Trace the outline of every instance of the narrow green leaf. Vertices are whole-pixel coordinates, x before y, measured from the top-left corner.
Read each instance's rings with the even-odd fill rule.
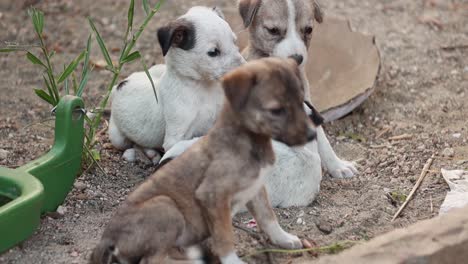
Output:
[[[34,28],[37,34],[40,35],[42,34],[44,25],[44,13],[34,8],[32,8],[28,10],[28,13],[30,17],[32,20]]]
[[[60,98],[56,98],[55,95],[57,93],[54,93],[52,88],[49,82],[45,76],[43,74],[43,79],[47,89],[49,93],[49,96],[53,99],[54,103],[54,107],[57,101],[58,103],[58,99]]]
[[[141,55],[139,51],[136,51],[130,54],[119,63],[123,64],[128,63],[140,58],[141,58]]]
[[[45,64],[38,58],[33,54],[31,52],[27,52],[27,57],[32,63],[36,65],[40,65],[44,67],[45,68],[47,68]]]
[[[69,79],[67,78],[64,83],[64,88],[66,95],[70,95],[69,86]]]
[[[97,41],[100,47],[102,53],[108,65],[108,67],[113,68],[114,68],[111,58],[104,42],[101,36],[97,30],[94,24],[94,23],[90,17],[88,17],[88,20],[90,25],[92,29],[95,34]]]
[[[38,96],[45,101],[53,106],[55,106],[56,105],[52,97],[50,96],[44,91],[40,89],[34,89],[35,92],[37,96]]]
[[[148,2],[148,0],[143,0],[143,8],[145,12],[146,16],[147,15],[151,12]]]
[[[10,48],[6,47],[8,48],[0,48],[0,53],[5,53],[12,52],[23,51],[20,49],[14,48]]]
[[[67,67],[63,72],[58,79],[57,83],[62,83],[76,68],[81,60],[84,58],[86,51],[84,51],[76,57]]]
[[[146,63],[142,60],[141,60],[144,70],[151,83],[155,98],[155,99],[158,104],[158,99],[155,85],[153,80],[148,70]]]
[[[100,152],[99,151],[95,149],[91,149],[92,158],[96,161],[99,161],[101,158]]]
[[[50,59],[56,54],[55,50],[51,50],[53,51],[49,54],[49,59]]]
[[[77,94],[78,86],[77,79],[75,73],[73,73],[72,76],[72,85],[74,94]]]
[[[82,79],[83,79],[86,72],[88,71],[89,67],[89,62],[91,50],[91,44],[92,38],[91,33],[88,38],[86,49],[86,54],[84,62],[83,70],[82,75]]]
[[[128,12],[128,24],[127,31],[130,32],[133,26],[134,9],[134,0],[131,0],[130,3],[129,9]]]
[[[78,90],[76,94],[77,95],[75,96],[82,97],[83,92],[86,85],[88,81],[89,71],[86,71],[86,72],[80,83]]]

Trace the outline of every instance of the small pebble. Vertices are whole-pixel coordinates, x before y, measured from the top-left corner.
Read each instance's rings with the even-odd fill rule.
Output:
[[[66,211],[67,213],[67,208],[63,206],[59,206],[56,211],[58,213],[61,215],[65,215]]]
[[[453,157],[455,154],[455,152],[453,148],[445,148],[442,153],[443,156],[446,157]]]
[[[303,223],[303,219],[302,218],[298,218],[296,222],[296,224],[302,225],[301,224]]]
[[[83,183],[79,181],[76,181],[74,184],[74,188],[81,191],[85,190],[87,188],[86,184]]]
[[[0,160],[6,160],[8,157],[9,152],[3,149],[0,149]]]
[[[333,230],[331,225],[327,222],[322,220],[320,220],[316,225],[319,230],[325,234],[329,234],[332,233]]]
[[[457,139],[461,137],[461,133],[455,133],[452,135],[454,138],[458,138]]]

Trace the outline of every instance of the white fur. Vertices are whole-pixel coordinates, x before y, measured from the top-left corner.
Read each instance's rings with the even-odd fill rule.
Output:
[[[279,42],[273,51],[272,56],[282,58],[286,58],[292,55],[302,55],[304,60],[300,67],[304,66],[308,55],[307,48],[299,35],[298,30],[296,24],[296,12],[295,7],[292,0],[287,0],[288,12],[288,25],[287,32],[283,40]]]
[[[195,137],[204,135],[213,124],[222,105],[224,96],[219,80],[222,75],[245,62],[235,44],[236,37],[227,23],[215,12],[211,8],[201,7],[192,7],[182,18],[194,24],[196,37],[195,46],[189,50],[184,50],[177,48],[170,48],[165,58],[167,65],[157,65],[150,68],[150,73],[157,87],[158,103],[156,102],[151,84],[144,72],[137,72],[128,77],[123,87],[114,90],[112,96],[112,105],[109,129],[109,136],[112,144],[117,148],[125,150],[135,145],[144,148],[146,154],[155,154],[150,149],[164,148],[168,150],[177,142]],[[220,56],[214,58],[207,55],[208,51],[217,48],[222,52]],[[124,157],[130,161],[135,157],[131,152]]]
[[[296,236],[288,233],[282,229],[278,222],[279,221],[269,221],[264,224],[264,225],[262,230],[267,234],[272,243],[282,248],[289,249],[299,249],[303,247],[301,240]]]
[[[222,256],[220,257],[221,261],[222,264],[247,264],[239,258],[236,254],[235,252],[232,252],[225,256]]]

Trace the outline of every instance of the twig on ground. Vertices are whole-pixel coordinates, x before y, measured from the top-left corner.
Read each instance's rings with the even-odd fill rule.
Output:
[[[254,231],[240,225],[236,223],[233,223],[233,226],[238,229],[243,231],[257,240],[262,241],[262,239],[261,235]]]
[[[436,28],[440,30],[443,28],[443,24],[439,19],[432,17],[426,17],[422,16],[417,19],[422,23],[427,24]]]
[[[380,138],[391,130],[391,127],[386,127],[380,131],[376,136],[375,139],[379,139]]]
[[[430,212],[433,213],[434,211],[433,204],[432,195],[430,195]]]
[[[468,44],[460,44],[458,45],[446,46],[442,46],[441,49],[445,51],[453,51],[459,49],[468,49]]]
[[[414,136],[411,134],[403,134],[401,135],[390,137],[387,139],[391,141],[405,140],[410,139]]]
[[[261,235],[254,231],[244,227],[239,224],[235,223],[233,223],[233,226],[238,229],[245,232],[246,233],[258,241],[263,247],[267,247],[269,246],[268,243],[266,243]],[[268,260],[268,263],[271,264],[275,263],[273,258],[271,252],[264,252]]]
[[[103,129],[102,129],[99,131],[98,132],[96,135],[97,138],[99,138],[108,130],[109,124],[107,120],[104,120],[105,123]]]
[[[245,256],[243,256],[244,259],[252,257],[258,255],[266,253],[274,253],[291,254],[295,254],[311,252],[323,252],[331,254],[335,254],[340,252],[358,243],[357,241],[340,241],[342,242],[337,242],[328,246],[319,247],[302,249],[289,250],[283,249],[270,249],[258,250],[249,254]]]
[[[431,158],[427,160],[427,161],[417,181],[409,195],[407,197],[405,201],[400,208],[393,217],[391,221],[393,222],[401,213],[407,205],[414,195],[417,190],[420,186],[422,182],[427,174],[432,164],[435,157],[435,154],[433,154]]]

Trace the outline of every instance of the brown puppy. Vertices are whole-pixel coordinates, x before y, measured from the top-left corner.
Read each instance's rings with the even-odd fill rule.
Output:
[[[269,58],[251,62],[226,75],[223,79],[223,85],[226,97],[224,108],[215,124],[206,137],[202,138],[181,156],[160,169],[133,192],[108,225],[99,244],[91,255],[91,263],[163,263],[168,261],[168,252],[175,248],[186,248],[198,244],[210,236],[213,240],[213,252],[221,258],[222,263],[244,263],[235,255],[231,214],[246,204],[248,208],[257,220],[260,228],[267,233],[272,242],[287,248],[301,248],[300,240],[281,229],[269,203],[262,179],[275,160],[271,139],[273,138],[290,146],[302,145],[315,138],[316,134],[309,119],[303,109],[304,91],[300,80],[297,60],[291,59]]]

